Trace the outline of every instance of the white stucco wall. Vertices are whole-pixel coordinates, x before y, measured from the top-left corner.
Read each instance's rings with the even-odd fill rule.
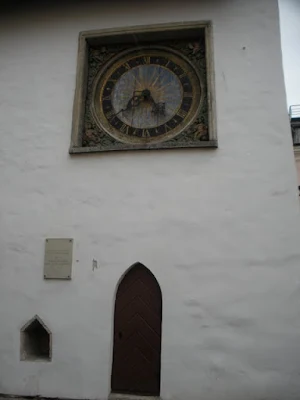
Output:
[[[288,120],[281,57],[277,2],[273,0],[212,0],[176,2],[122,2],[74,3],[64,8],[30,8],[2,16],[0,27],[0,81],[1,85],[0,132],[0,393],[77,398],[105,399],[110,391],[113,304],[116,285],[124,271],[137,260],[144,263],[157,277],[163,291],[163,320],[161,396],[167,400],[299,399],[300,339],[299,205],[290,130]],[[82,30],[188,20],[213,20],[219,150],[139,152],[76,156],[68,156],[75,77],[78,33]],[[49,363],[20,362],[19,330],[35,313],[39,315],[53,332],[53,361]],[[74,237],[73,278],[71,282],[43,281],[44,241],[46,237]],[[92,259],[98,260],[99,268],[92,271]]]

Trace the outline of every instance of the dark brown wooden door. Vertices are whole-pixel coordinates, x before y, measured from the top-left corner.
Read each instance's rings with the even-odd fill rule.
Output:
[[[138,263],[131,268],[124,277],[119,285],[116,296],[114,319],[114,336],[113,359],[111,383],[112,392],[119,393],[126,393],[144,395],[159,395],[160,389],[161,334],[162,308],[162,299],[160,287],[152,273],[144,266]]]

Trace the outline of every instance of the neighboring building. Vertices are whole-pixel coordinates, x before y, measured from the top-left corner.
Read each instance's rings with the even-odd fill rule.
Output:
[[[293,143],[294,149],[295,158],[297,173],[298,179],[299,197],[300,195],[300,105],[292,105],[294,106],[290,106],[289,110],[290,122],[291,126]]]
[[[24,2],[0,15],[0,35],[1,128],[0,137],[0,394],[103,400],[121,394],[160,397],[165,400],[299,399],[300,345],[300,286],[299,205],[282,66],[278,5],[276,0],[176,1],[169,2],[116,1]]]

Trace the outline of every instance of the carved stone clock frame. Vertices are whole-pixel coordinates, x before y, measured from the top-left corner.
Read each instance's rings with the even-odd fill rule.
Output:
[[[186,23],[176,23],[129,27],[116,29],[107,29],[83,32],[79,33],[79,43],[75,95],[74,99],[71,144],[69,150],[70,154],[122,150],[130,150],[180,148],[217,148],[214,65],[213,60],[212,29],[210,22],[188,22]],[[160,137],[157,129],[151,129],[153,136],[146,129],[147,137],[143,134],[146,131],[126,128],[127,138],[120,130],[120,135],[114,133],[112,123],[106,119],[106,113],[96,111],[103,107],[102,100],[99,101],[98,89],[103,92],[103,71],[108,70],[120,55],[142,48],[146,48],[149,54],[149,48],[170,50],[170,53],[181,56],[185,63],[189,63],[199,78],[201,94],[197,99],[197,93],[193,93],[192,99],[191,116],[186,122],[181,118],[182,110],[179,109],[177,114],[170,121],[160,127],[164,134]],[[190,81],[194,88],[196,83],[191,77]],[[121,126],[122,121],[115,117],[117,121]],[[171,125],[177,123],[176,129]]]

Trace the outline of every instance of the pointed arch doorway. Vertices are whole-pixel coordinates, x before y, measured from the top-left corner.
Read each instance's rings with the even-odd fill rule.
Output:
[[[111,388],[113,393],[117,393],[150,396],[158,396],[160,392],[161,341],[162,303],[162,296],[159,284],[153,274],[143,264],[137,263],[130,268],[121,281],[118,287],[116,295],[114,315],[114,330],[113,359],[111,381]]]

